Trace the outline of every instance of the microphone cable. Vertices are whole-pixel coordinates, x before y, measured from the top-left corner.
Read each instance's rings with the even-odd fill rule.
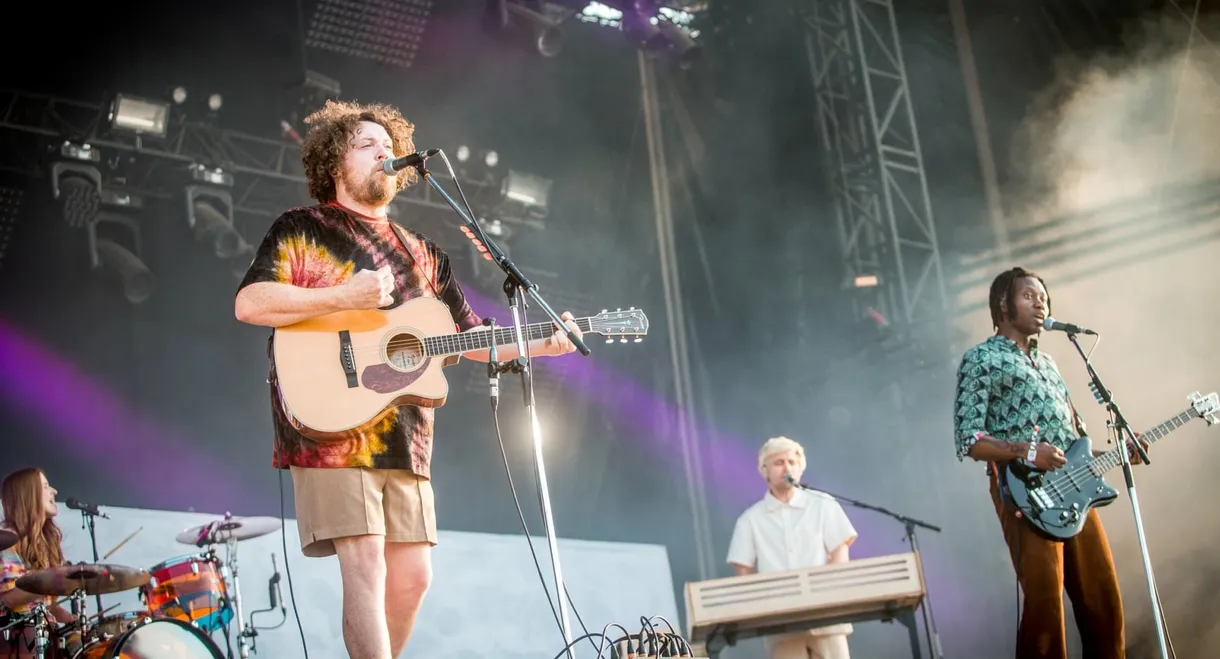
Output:
[[[281,531],[281,538],[286,572],[293,612],[299,632],[304,658],[308,659],[309,655],[306,639],[299,613],[299,609],[296,602],[287,547],[286,535],[284,490],[283,475],[284,469],[277,468],[279,483]]]

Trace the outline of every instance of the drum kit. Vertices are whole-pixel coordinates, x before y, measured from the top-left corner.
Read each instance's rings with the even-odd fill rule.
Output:
[[[235,626],[239,657],[248,659],[257,632],[243,620],[237,556],[238,542],[277,531],[282,520],[266,517],[234,517],[226,513],[225,518],[184,530],[175,537],[178,542],[200,548],[203,552],[171,558],[148,569],[105,563],[83,563],[29,572],[15,581],[21,591],[53,598],[76,615],[76,621],[58,624],[46,600],[37,601],[29,612],[12,615],[3,628],[0,656],[36,659],[146,659],[170,657],[184,659],[224,659],[225,655],[210,635],[221,630],[228,637],[231,626]],[[106,615],[109,609],[87,614],[88,598],[137,589],[145,609]],[[0,551],[19,542],[14,533],[0,529]],[[218,548],[224,547],[223,560]]]

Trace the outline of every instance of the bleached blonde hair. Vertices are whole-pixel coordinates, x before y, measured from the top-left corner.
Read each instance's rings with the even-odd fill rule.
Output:
[[[768,459],[777,453],[790,450],[795,451],[798,459],[799,469],[803,472],[806,466],[806,459],[803,447],[797,442],[789,438],[782,436],[769,438],[761,448],[758,455],[758,467],[760,472],[765,478],[766,472],[766,464]]]

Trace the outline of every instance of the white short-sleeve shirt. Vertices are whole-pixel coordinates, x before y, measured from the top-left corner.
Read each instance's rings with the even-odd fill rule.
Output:
[[[857,533],[839,503],[831,496],[822,492],[797,489],[788,503],[781,502],[768,491],[762,500],[752,505],[738,518],[728,552],[727,563],[754,567],[758,573],[776,572],[825,565],[833,551],[845,544],[850,545],[857,538]],[[802,636],[848,635],[854,630],[851,624],[839,624],[796,633],[763,638],[768,653],[776,643]]]
[[[857,533],[839,503],[827,493],[797,489],[788,503],[781,502],[768,492],[762,500],[752,505],[737,520],[727,556],[728,563],[755,568],[758,573],[776,572],[825,565],[833,551],[844,544],[850,545],[857,537]]]

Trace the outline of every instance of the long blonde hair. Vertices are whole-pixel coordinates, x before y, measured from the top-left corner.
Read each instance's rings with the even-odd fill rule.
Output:
[[[51,516],[47,515],[44,502],[45,496],[42,482],[44,475],[41,469],[30,467],[15,471],[8,475],[0,486],[0,499],[5,519],[21,539],[15,547],[29,571],[61,566],[64,562],[61,544],[62,534]]]

